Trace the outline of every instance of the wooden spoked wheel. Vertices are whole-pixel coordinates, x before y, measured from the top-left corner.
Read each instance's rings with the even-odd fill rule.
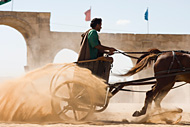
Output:
[[[91,89],[85,85],[79,82],[73,81],[67,81],[57,86],[54,90],[52,94],[51,105],[52,105],[52,109],[55,114],[59,115],[60,118],[64,120],[73,120],[77,121],[84,120],[90,115],[94,112],[94,108],[95,108],[93,100],[93,95],[91,95]]]

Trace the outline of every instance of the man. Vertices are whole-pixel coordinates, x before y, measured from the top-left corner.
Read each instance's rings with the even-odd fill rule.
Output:
[[[101,57],[104,55],[102,54],[106,52],[110,55],[112,55],[116,49],[114,48],[101,45],[97,31],[100,32],[102,24],[102,19],[100,18],[94,18],[91,22],[90,27],[91,25],[92,29],[90,29],[83,34],[82,35],[81,48],[79,54],[78,61],[89,60],[94,59],[98,59],[96,58]]]

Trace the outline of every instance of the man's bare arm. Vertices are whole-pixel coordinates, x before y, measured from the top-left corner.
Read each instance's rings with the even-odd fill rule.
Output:
[[[118,51],[114,48],[101,45],[97,45],[96,47],[95,45],[95,48],[103,52],[109,51],[109,54],[112,55],[114,51]]]

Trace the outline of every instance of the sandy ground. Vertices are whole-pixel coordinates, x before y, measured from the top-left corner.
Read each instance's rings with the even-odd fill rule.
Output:
[[[184,112],[182,114],[178,115],[179,116],[181,115],[182,117],[181,121],[177,124],[167,124],[162,121],[162,123],[144,123],[138,122],[142,120],[144,116],[142,117],[135,118],[131,116],[134,111],[140,109],[140,108],[142,105],[143,104],[139,104],[119,103],[111,103],[106,110],[100,113],[98,113],[94,114],[90,120],[81,122],[66,122],[68,121],[61,123],[62,122],[56,123],[49,123],[31,124],[27,123],[23,124],[7,123],[0,123],[0,127],[97,127],[101,126],[108,127],[175,127],[190,126],[190,114],[188,111],[188,107],[190,106],[183,106],[179,104],[177,104],[177,106],[178,106],[183,109]],[[176,104],[166,104],[171,106],[170,107],[170,108],[176,106],[176,105]]]
[[[59,122],[49,122],[49,120],[44,123],[37,123],[37,124],[29,122],[25,123],[20,123],[23,121],[41,121],[49,115],[52,115],[52,111],[51,100],[52,100],[51,93],[55,89],[60,85],[58,78],[53,85],[50,83],[53,75],[57,69],[62,72],[59,76],[63,76],[60,79],[61,82],[70,80],[74,78],[77,83],[86,84],[90,84],[94,91],[98,88],[99,92],[98,95],[101,93],[105,93],[105,89],[104,84],[101,80],[93,76],[90,72],[85,69],[79,68],[75,68],[75,66],[71,64],[66,65],[58,64],[51,64],[41,68],[29,73],[22,77],[14,81],[8,82],[2,85],[0,91],[0,121],[22,121],[18,123],[10,122],[0,122],[0,127],[97,127],[101,126],[108,127],[154,127],[167,127],[171,126],[173,127],[190,126],[190,111],[189,98],[183,98],[177,100],[185,100],[185,103],[181,104],[169,103],[171,104],[163,104],[164,109],[169,109],[169,111],[176,111],[176,109],[181,108],[183,112],[172,113],[170,112],[166,114],[158,115],[155,116],[156,111],[152,109],[152,111],[148,112],[149,116],[145,115],[137,118],[132,116],[133,112],[142,109],[143,103],[112,103],[110,102],[106,110],[100,113],[95,113],[91,118],[86,121],[76,122],[63,121]],[[176,124],[172,124],[176,121],[180,121]],[[65,94],[70,92],[64,91]],[[75,72],[73,77],[72,76],[74,71]],[[99,91],[101,87],[102,92]],[[135,98],[129,98],[132,100]],[[60,69],[65,69],[63,71]],[[55,118],[53,114],[53,119]],[[178,103],[181,101],[177,101]],[[56,92],[59,93],[63,92]],[[91,93],[94,94],[94,92]]]

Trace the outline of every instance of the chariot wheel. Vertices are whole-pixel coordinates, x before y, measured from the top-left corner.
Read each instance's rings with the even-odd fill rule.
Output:
[[[61,119],[66,120],[73,120],[77,121],[84,120],[94,112],[94,108],[95,108],[93,100],[93,95],[91,95],[91,89],[87,86],[86,85],[76,81],[67,81],[57,86],[52,92],[52,96],[51,103],[53,112],[58,115]]]

